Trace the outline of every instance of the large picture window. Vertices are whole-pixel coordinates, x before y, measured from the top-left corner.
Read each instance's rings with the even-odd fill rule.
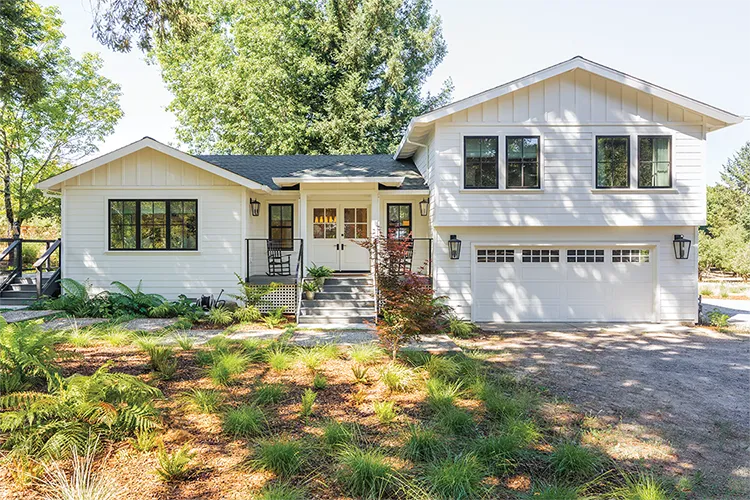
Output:
[[[294,250],[293,219],[293,204],[269,204],[269,238],[273,240],[281,240],[281,250]]]
[[[498,137],[464,137],[464,188],[471,189],[498,189]]]
[[[629,187],[629,137],[625,136],[600,136],[596,138],[596,184],[597,188],[625,188]]]
[[[529,137],[506,137],[506,164],[507,168],[506,187],[511,188],[531,189],[540,187],[539,178],[539,137],[533,136]]]
[[[387,237],[401,239],[408,237],[412,232],[412,204],[387,204]]]
[[[638,139],[638,188],[666,188],[671,187],[671,137],[659,136],[655,137],[641,136]]]
[[[197,250],[197,200],[109,200],[109,250]]]

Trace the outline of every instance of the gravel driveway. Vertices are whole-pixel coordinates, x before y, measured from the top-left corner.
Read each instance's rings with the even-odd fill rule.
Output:
[[[495,359],[510,363],[537,383],[549,387],[592,414],[603,417],[623,429],[662,440],[669,447],[668,458],[661,455],[659,466],[676,475],[692,475],[698,470],[709,483],[705,498],[750,498],[750,339],[746,336],[720,334],[709,330],[659,325],[561,325],[528,325],[496,328],[486,336],[467,343],[464,347],[503,350]]]

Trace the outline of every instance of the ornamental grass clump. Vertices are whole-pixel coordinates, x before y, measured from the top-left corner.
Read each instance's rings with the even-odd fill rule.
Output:
[[[375,344],[368,343],[366,344],[360,344],[352,346],[349,351],[349,357],[356,363],[365,366],[375,365],[385,354],[383,350]]]
[[[451,382],[446,382],[441,379],[429,379],[426,384],[427,392],[427,402],[431,409],[436,412],[455,406],[456,400],[462,396],[464,392],[461,381]]]
[[[357,497],[372,499],[388,498],[388,494],[394,487],[396,472],[384,454],[378,450],[366,450],[353,446],[348,446],[340,451],[338,457],[339,470],[337,476],[338,481],[348,493]]]
[[[425,462],[433,461],[443,454],[445,450],[442,440],[434,430],[418,425],[410,425],[409,430],[409,435],[403,448],[403,452],[406,458],[414,461]]]
[[[243,373],[247,368],[249,363],[247,359],[243,354],[232,352],[222,352],[213,356],[212,364],[208,371],[208,376],[216,385],[225,386],[231,384],[239,374]]]
[[[287,478],[297,473],[302,466],[303,462],[303,447],[300,442],[289,438],[281,437],[275,437],[259,441],[255,453],[255,457],[250,461],[254,468],[272,472],[281,477]]]
[[[191,410],[198,412],[208,414],[219,412],[223,407],[225,399],[222,393],[212,389],[204,389],[192,388],[182,395],[182,399]]]
[[[475,455],[471,454],[466,454],[445,459],[430,466],[426,473],[426,480],[433,497],[448,500],[456,500],[478,498],[482,492],[482,482],[486,474],[483,467]]]
[[[380,379],[391,392],[404,392],[412,385],[416,377],[414,371],[405,366],[394,362],[381,369],[380,374]]]
[[[260,405],[275,404],[283,400],[287,393],[287,388],[285,385],[278,383],[271,383],[267,384],[261,384],[256,387],[254,394],[255,402]]]
[[[555,448],[550,457],[550,463],[556,475],[565,479],[586,478],[596,474],[599,470],[602,463],[601,457],[593,450],[575,443],[562,443]]]
[[[264,413],[262,409],[253,404],[249,404],[228,410],[224,415],[223,422],[223,428],[224,432],[235,437],[253,437],[262,434],[267,426],[267,421]]]
[[[329,450],[356,443],[361,437],[361,430],[357,424],[343,423],[333,420],[326,423],[323,428],[322,438],[324,443]]]
[[[393,422],[397,418],[398,410],[394,402],[392,401],[376,401],[373,406],[375,414],[381,424],[387,425]]]

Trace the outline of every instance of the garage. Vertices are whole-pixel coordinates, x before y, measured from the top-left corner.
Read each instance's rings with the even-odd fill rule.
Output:
[[[476,246],[472,258],[472,272],[473,320],[481,322],[608,321],[654,321],[654,280],[656,261],[654,247],[614,246],[568,246],[564,247],[540,246]]]

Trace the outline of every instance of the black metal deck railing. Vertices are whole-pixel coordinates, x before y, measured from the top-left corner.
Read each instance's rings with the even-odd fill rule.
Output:
[[[17,278],[21,276],[26,272],[33,272],[35,276],[37,298],[46,295],[52,295],[59,287],[59,281],[61,277],[62,250],[61,239],[46,239],[0,238],[0,245],[7,245],[0,253],[0,292],[6,290],[13,282]]]

